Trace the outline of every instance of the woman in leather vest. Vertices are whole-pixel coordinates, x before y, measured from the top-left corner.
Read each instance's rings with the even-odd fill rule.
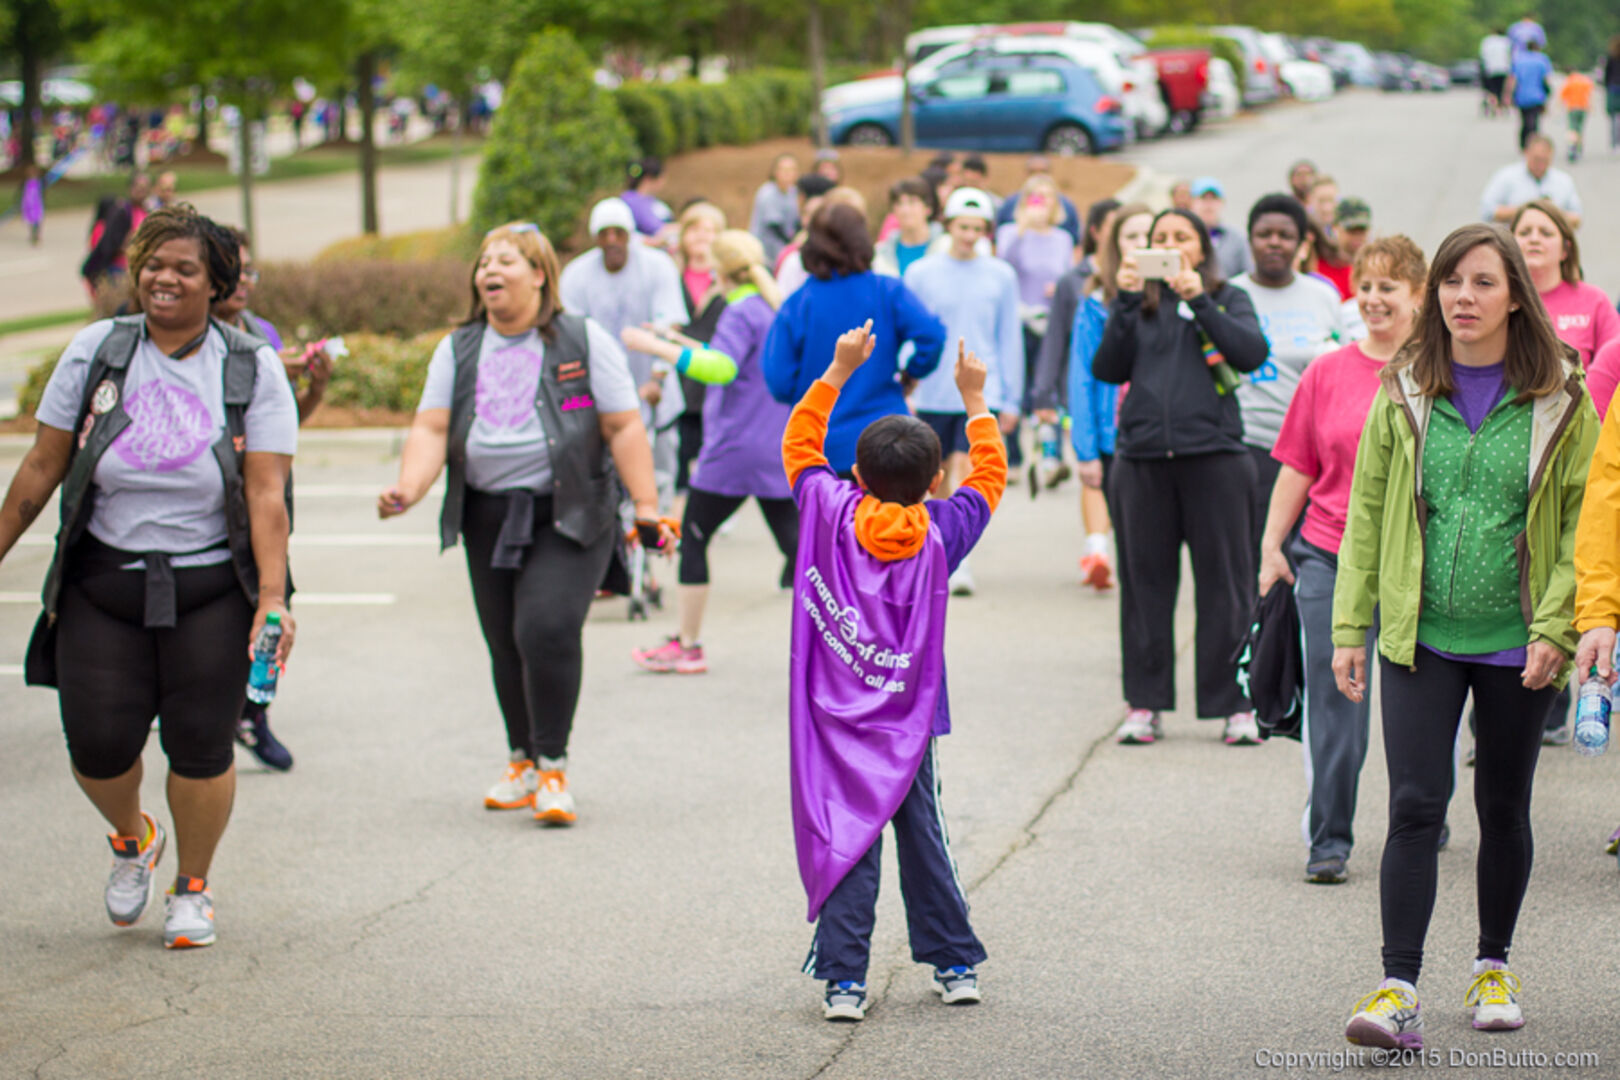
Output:
[[[279,615],[283,629],[278,658],[286,660],[296,629],[286,606],[288,518],[284,491],[297,437],[297,410],[279,360],[270,348],[210,319],[210,304],[235,290],[240,267],[236,250],[215,224],[183,205],[149,214],[130,244],[130,269],[139,315],[97,322],[81,331],[62,355],[38,409],[39,432],[0,509],[0,559],[8,552],[61,484],[63,528],[45,590],[45,612],[29,650],[28,681],[56,686],[74,775],[113,831],[114,866],[105,892],[107,913],[116,926],[132,926],[150,901],[166,840],[164,828],[141,807],[142,754],[154,717],[161,717],[161,743],[171,765],[166,789],[178,848],[178,873],[168,898],[163,940],[168,947],[204,946],[216,940],[208,868],[229,817],[234,793],[233,738],[248,678],[250,645],[270,614]]]
[[[404,449],[398,482],[379,496],[380,518],[401,515],[425,496],[448,464],[449,480],[440,527],[444,548],[463,535],[477,614],[491,655],[496,695],[506,724],[510,756],[505,774],[484,799],[488,809],[532,808],[536,820],[549,825],[571,825],[577,812],[566,782],[567,747],[581,683],[583,624],[617,545],[619,484],[628,489],[640,524],[659,531],[662,546],[673,545],[674,530],[657,522],[657,497],[649,439],[641,420],[637,389],[619,344],[594,321],[564,313],[558,292],[559,264],[553,247],[533,223],[510,223],[487,233],[472,273],[472,307],[469,321],[439,343],[430,364],[421,402]]]

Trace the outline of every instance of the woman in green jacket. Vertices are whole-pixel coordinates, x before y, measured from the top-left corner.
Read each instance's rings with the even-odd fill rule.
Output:
[[[1531,869],[1530,797],[1543,720],[1557,688],[1566,683],[1577,640],[1573,624],[1575,530],[1599,423],[1570,351],[1560,343],[1513,239],[1496,225],[1470,225],[1451,233],[1432,261],[1417,330],[1385,375],[1362,435],[1334,598],[1334,671],[1341,692],[1359,702],[1369,689],[1364,635],[1379,609],[1383,729],[1390,788],[1389,827],[1381,869],[1384,982],[1357,1005],[1345,1033],[1350,1042],[1387,1048],[1422,1047],[1422,1020],[1415,988],[1436,891],[1438,840],[1452,786],[1454,742],[1465,699],[1472,690],[1479,722],[1474,794],[1481,835],[1478,862],[1479,948],[1465,1002],[1477,1030],[1511,1029],[1524,1023],[1506,958]]]

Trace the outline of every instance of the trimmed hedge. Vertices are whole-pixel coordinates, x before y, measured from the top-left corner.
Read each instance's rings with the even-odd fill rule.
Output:
[[[441,256],[405,262],[384,258],[333,258],[310,263],[264,263],[260,280],[253,297],[253,311],[273,322],[288,340],[307,340],[337,334],[369,333],[408,337],[449,325],[465,316],[470,303],[470,259]]]
[[[551,28],[534,37],[512,69],[503,105],[497,112],[485,147],[474,201],[473,226],[478,234],[508,221],[533,221],[555,244],[572,237],[587,206],[597,195],[619,189],[626,164],[636,155],[632,132],[609,92],[595,85],[592,59],[565,30]]]
[[[1232,67],[1240,94],[1246,89],[1247,71],[1245,57],[1239,45],[1234,41],[1193,25],[1170,25],[1153,28],[1151,39],[1148,43],[1150,49],[1202,48],[1210,50],[1214,56],[1225,59]]]
[[[721,145],[745,145],[769,138],[807,135],[812,101],[810,78],[807,73],[776,69],[760,69],[736,75],[721,83],[703,83],[688,79],[671,82],[628,82],[613,92],[613,98],[630,129],[641,154],[666,158],[692,150]]]

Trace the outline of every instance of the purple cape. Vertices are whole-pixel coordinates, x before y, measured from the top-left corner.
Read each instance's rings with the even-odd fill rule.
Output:
[[[808,471],[798,483],[801,529],[794,593],[790,679],[790,748],[793,822],[800,875],[809,900],[808,919],[814,921],[827,897],[872,844],[902,803],[928,748],[944,676],[943,639],[948,592],[947,558],[937,525],[931,524],[923,549],[912,558],[884,563],[865,551],[854,534],[854,512],[864,493],[822,467]]]

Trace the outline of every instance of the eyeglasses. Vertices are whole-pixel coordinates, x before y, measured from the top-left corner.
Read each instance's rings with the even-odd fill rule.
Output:
[[[500,226],[486,233],[486,239],[503,230],[510,233],[517,234],[532,232],[537,234],[541,231],[536,223],[526,222]]]

